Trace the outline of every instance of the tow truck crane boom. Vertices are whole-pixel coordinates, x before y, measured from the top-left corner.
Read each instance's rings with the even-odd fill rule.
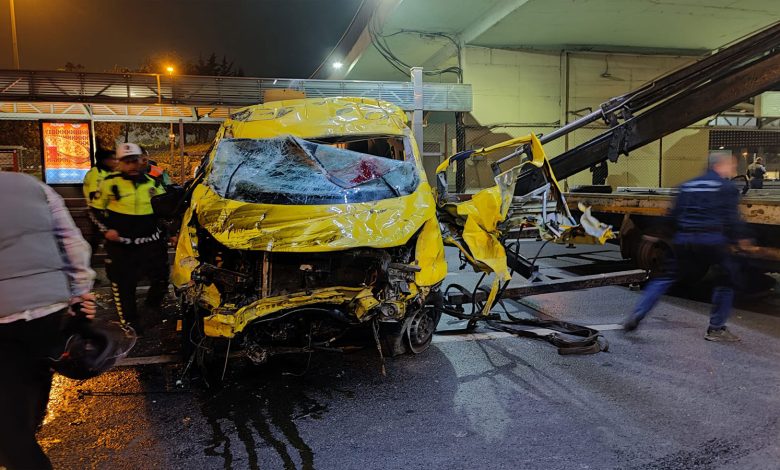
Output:
[[[780,21],[696,62],[652,81],[636,90],[609,100],[598,109],[540,138],[543,144],[551,142],[579,128],[602,119],[610,128],[598,136],[551,159],[551,166],[557,178],[564,179],[608,159],[614,163],[620,154],[627,155],[631,151],[777,86],[780,82]],[[541,184],[541,175],[535,171],[528,171],[519,176],[515,195],[526,194]]]

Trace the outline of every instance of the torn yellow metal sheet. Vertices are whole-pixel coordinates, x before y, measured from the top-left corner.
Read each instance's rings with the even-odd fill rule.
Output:
[[[560,213],[562,221],[573,220],[560,187],[547,158],[542,144],[533,133],[484,148],[462,152],[451,157],[440,164],[437,169],[437,178],[442,182],[446,182],[446,170],[452,162],[476,156],[483,156],[507,148],[518,148],[513,154],[520,159],[520,163],[495,176],[495,185],[474,194],[451,198],[446,194],[446,185],[440,184],[437,190],[437,200],[441,211],[452,217],[449,231],[458,233],[444,239],[449,243],[459,248],[470,263],[478,270],[496,274],[483,312],[486,316],[492,306],[502,281],[507,281],[511,278],[502,239],[509,227],[505,223],[513,202],[516,181],[519,175],[530,167],[541,169],[549,186],[541,193],[542,205],[551,200],[552,212]],[[521,205],[519,215],[511,221],[519,227],[536,226],[542,238],[553,241],[562,242],[578,239],[601,244],[614,237],[611,227],[601,223],[583,207],[584,214],[580,224],[560,223],[553,227],[544,217],[544,212],[538,214],[532,211],[524,212]]]

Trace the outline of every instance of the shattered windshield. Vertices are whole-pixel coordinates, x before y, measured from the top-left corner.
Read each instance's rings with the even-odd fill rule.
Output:
[[[222,197],[245,202],[258,203],[304,205],[358,203],[403,196],[413,193],[420,181],[414,162],[390,159],[312,142],[289,136],[271,139],[222,139],[217,147],[208,183],[211,188]]]

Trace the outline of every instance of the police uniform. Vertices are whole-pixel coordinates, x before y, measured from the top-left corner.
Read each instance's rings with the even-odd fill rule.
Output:
[[[111,172],[108,170],[95,166],[90,169],[86,174],[83,183],[82,191],[88,208],[94,207],[94,202],[97,197],[100,185],[102,182]],[[92,223],[92,232],[88,238],[88,241],[94,253],[97,250],[103,238],[98,226]]]
[[[708,332],[723,332],[734,300],[734,289],[737,279],[737,266],[731,254],[731,245],[746,237],[745,225],[740,218],[738,209],[739,191],[731,181],[722,178],[710,168],[704,175],[681,184],[671,215],[675,222],[674,257],[669,259],[667,268],[662,276],[649,282],[635,311],[624,323],[626,329],[634,329],[678,278],[686,278],[686,271],[713,268],[716,276],[712,297],[712,307]]]
[[[152,210],[151,198],[165,192],[164,185],[145,173],[134,179],[119,172],[108,175],[99,186],[99,194],[93,206],[99,212],[97,218],[101,226],[101,231],[116,230],[120,236],[120,241],[106,241],[106,249],[108,256],[106,263],[106,271],[111,283],[115,302],[120,321],[132,323],[136,330],[140,330],[135,298],[135,292],[139,279],[145,275],[150,279],[151,284],[145,303],[154,308],[159,307],[167,291],[169,272],[167,249],[167,235]]]
[[[93,206],[93,202],[97,198],[97,194],[101,183],[111,172],[96,166],[90,169],[86,174],[83,181],[83,186],[82,188],[83,194],[88,206]]]

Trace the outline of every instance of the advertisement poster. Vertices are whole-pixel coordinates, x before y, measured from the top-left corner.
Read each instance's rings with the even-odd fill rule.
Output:
[[[49,184],[75,184],[82,183],[84,177],[91,165],[90,152],[90,127],[88,123],[68,123],[42,122],[42,139],[44,158],[45,182]]]

